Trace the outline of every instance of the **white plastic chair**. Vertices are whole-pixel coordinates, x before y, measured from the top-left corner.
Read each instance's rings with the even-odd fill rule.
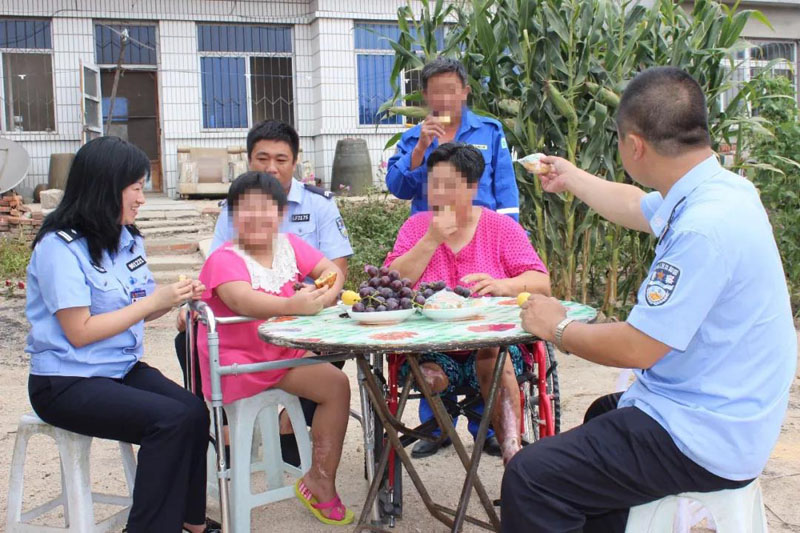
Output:
[[[90,467],[90,454],[92,438],[52,426],[44,422],[34,414],[27,414],[22,416],[18,427],[11,467],[8,500],[6,532],[11,533],[34,532],[38,533],[64,531],[86,533],[90,532],[97,533],[120,530],[127,521],[130,509],[136,470],[136,463],[131,444],[119,442],[124,472],[128,488],[128,495],[124,496],[95,493],[91,492]],[[27,512],[23,512],[23,491],[24,467],[28,441],[36,434],[47,435],[55,440],[59,451],[61,471],[61,493],[54,499]],[[33,520],[59,506],[63,506],[65,527],[50,527],[30,524]],[[95,523],[93,505],[95,503],[123,506],[121,510],[100,523]]]
[[[677,519],[680,512],[680,502],[687,500],[695,502],[704,508],[713,519],[713,525],[719,533],[767,533],[767,524],[759,481],[756,480],[743,488],[704,493],[691,492],[663,498],[631,509],[627,522],[626,533],[672,533],[678,524]],[[691,529],[690,524],[685,531]],[[683,528],[687,525],[684,521]]]
[[[231,489],[230,508],[233,532],[247,533],[251,531],[251,509],[274,502],[294,497],[294,480],[286,482],[286,474],[296,479],[302,476],[311,467],[311,444],[300,402],[297,397],[279,389],[270,389],[256,395],[236,401],[223,407],[227,415],[230,438],[231,461],[230,482]],[[282,461],[279,430],[279,415],[280,405],[285,408],[293,427],[301,461],[299,469]],[[215,499],[219,498],[218,484],[215,476],[217,467],[215,447],[209,447],[207,458],[209,475],[206,493]],[[267,490],[253,493],[252,488],[251,473],[265,472]],[[261,443],[261,458],[256,449],[259,435]],[[256,427],[260,432],[254,440]]]

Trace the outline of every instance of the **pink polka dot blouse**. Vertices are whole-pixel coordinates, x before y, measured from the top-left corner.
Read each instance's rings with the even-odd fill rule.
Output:
[[[510,217],[496,213],[484,208],[472,240],[457,253],[453,252],[447,244],[443,243],[438,247],[415,287],[424,282],[445,281],[449,287],[466,284],[460,280],[466,275],[481,273],[489,274],[496,279],[512,278],[530,270],[547,273],[547,269],[531,244],[523,228]],[[433,212],[422,212],[410,217],[400,229],[393,249],[386,258],[384,265],[389,266],[394,260],[408,252],[426,233],[433,217]]]

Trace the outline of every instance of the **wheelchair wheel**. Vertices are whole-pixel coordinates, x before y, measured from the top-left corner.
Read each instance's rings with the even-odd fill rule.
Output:
[[[522,436],[523,444],[529,444],[543,437],[540,425],[544,424],[552,429],[552,434],[560,433],[561,417],[560,394],[554,346],[550,342],[541,343],[544,348],[544,357],[546,364],[545,368],[541,368],[537,363],[530,377],[521,383],[523,398],[523,410],[522,417],[523,421]],[[550,399],[549,420],[545,420],[545,414],[540,404],[539,383],[539,372],[545,372],[545,390]],[[547,432],[544,436],[548,436]]]

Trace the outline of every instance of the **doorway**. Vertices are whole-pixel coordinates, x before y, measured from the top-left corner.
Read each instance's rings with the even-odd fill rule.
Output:
[[[162,168],[160,154],[161,142],[158,97],[157,71],[148,70],[135,70],[123,69],[120,76],[113,106],[111,125],[106,128],[111,104],[110,98],[112,93],[116,69],[102,69],[101,74],[101,87],[104,131],[106,135],[117,136],[136,145],[146,153],[151,163],[151,175],[145,190],[156,192],[163,192]]]

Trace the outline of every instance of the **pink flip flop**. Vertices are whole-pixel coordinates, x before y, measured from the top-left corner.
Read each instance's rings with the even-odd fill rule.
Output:
[[[295,485],[295,495],[315,517],[320,521],[329,525],[346,525],[352,523],[354,519],[354,513],[346,508],[337,494],[331,501],[320,503],[313,495],[300,478]],[[325,516],[321,511],[331,509],[329,516]]]

